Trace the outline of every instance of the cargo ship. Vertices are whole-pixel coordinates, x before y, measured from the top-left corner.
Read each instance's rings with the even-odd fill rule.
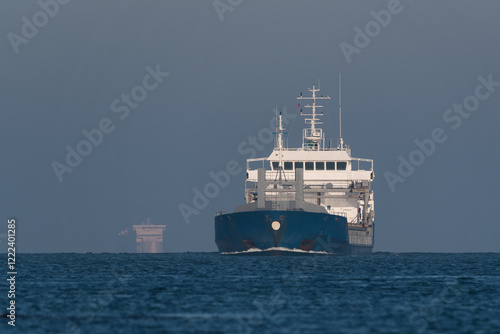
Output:
[[[339,79],[339,138],[337,147],[325,147],[325,136],[319,118],[324,114],[316,110],[324,106],[318,105],[319,100],[331,100],[329,96],[316,96],[320,89],[313,86],[309,90],[311,96],[303,96],[301,92],[297,100],[308,100],[307,112],[299,111],[305,118],[306,126],[303,130],[302,146],[297,148],[286,148],[282,137],[285,135],[281,112],[277,117],[276,139],[273,151],[268,157],[248,159],[246,165],[245,197],[246,203],[237,207],[233,213],[218,212],[215,216],[215,241],[221,254],[230,254],[254,252],[275,253],[289,252],[343,254],[371,254],[374,242],[374,195],[370,185],[374,178],[373,160],[352,157],[350,148],[343,143],[341,122],[342,116],[340,78]]]

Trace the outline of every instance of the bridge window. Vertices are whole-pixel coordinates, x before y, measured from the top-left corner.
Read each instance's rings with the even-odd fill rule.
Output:
[[[316,170],[323,170],[325,169],[324,162],[316,162]]]
[[[279,166],[279,162],[272,162],[272,166],[273,170],[277,170]]]
[[[340,170],[346,170],[347,164],[347,162],[337,162],[337,169]]]
[[[314,170],[314,162],[305,162],[305,170]]]
[[[335,162],[326,162],[326,170],[335,170]]]
[[[293,162],[284,162],[284,169],[287,170],[293,170]]]
[[[299,168],[303,168],[303,162],[295,162],[295,169]]]

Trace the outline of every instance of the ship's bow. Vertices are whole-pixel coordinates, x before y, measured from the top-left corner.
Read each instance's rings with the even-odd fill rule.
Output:
[[[229,253],[265,250],[284,251],[320,252],[344,254],[349,252],[349,240],[346,217],[322,213],[289,210],[285,211],[263,210],[261,211],[253,211],[222,214],[215,217],[215,233],[216,243],[221,253]]]

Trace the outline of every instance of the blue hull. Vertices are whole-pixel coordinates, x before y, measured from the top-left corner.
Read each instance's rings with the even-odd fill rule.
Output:
[[[349,241],[347,222],[345,217],[330,214],[301,211],[284,211],[265,210],[261,211],[252,211],[224,214],[215,217],[215,239],[220,252],[227,253],[242,252],[254,249],[267,250],[271,248],[271,252],[278,252],[282,249],[324,252],[334,254],[346,254],[351,252]],[[271,223],[279,221],[279,229],[274,230]]]

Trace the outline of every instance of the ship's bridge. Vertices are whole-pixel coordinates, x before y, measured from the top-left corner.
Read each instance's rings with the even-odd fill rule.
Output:
[[[338,149],[325,149],[318,151],[313,151],[298,149],[275,149],[268,158],[247,159],[247,180],[251,182],[257,182],[258,177],[256,168],[266,168],[266,179],[274,179],[277,172],[281,171],[282,177],[286,179],[295,179],[295,170],[302,167],[305,181],[325,181],[329,180],[333,181],[337,180],[342,181],[370,181],[374,179],[373,168],[373,160],[369,159],[354,158],[350,156],[347,149],[342,150]]]
[[[373,160],[369,159],[353,158],[349,146],[345,146],[341,136],[338,148],[325,148],[325,137],[322,129],[317,127],[321,123],[318,118],[323,113],[317,113],[316,108],[323,107],[316,104],[316,100],[330,100],[329,96],[315,96],[319,89],[313,88],[308,90],[312,92],[312,97],[305,97],[301,94],[297,99],[302,100],[312,100],[312,104],[304,106],[311,109],[311,114],[303,114],[301,109],[301,115],[306,116],[305,123],[311,126],[303,130],[303,142],[301,148],[288,148],[284,146],[283,138],[284,130],[281,113],[277,117],[277,123],[275,148],[268,158],[247,159],[247,182],[258,182],[258,168],[265,169],[265,180],[275,180],[279,178],[285,180],[295,180],[298,168],[305,184],[315,184],[319,185],[323,182],[330,185],[334,184],[341,187],[348,187],[354,182],[370,182],[374,179],[373,166]],[[250,166],[251,163],[261,162],[261,166]]]

